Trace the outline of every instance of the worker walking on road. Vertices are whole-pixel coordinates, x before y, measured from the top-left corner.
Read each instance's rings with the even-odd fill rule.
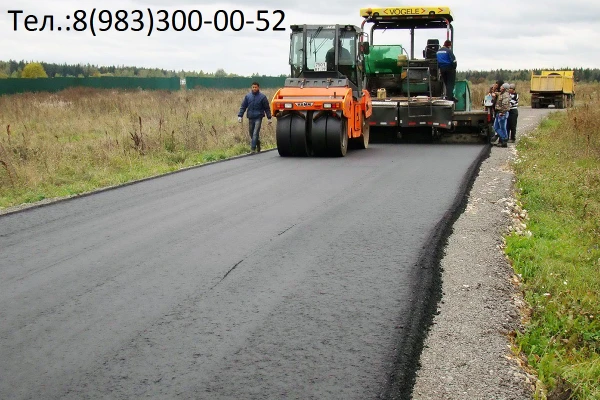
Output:
[[[456,77],[457,60],[451,48],[452,44],[450,40],[446,40],[443,47],[440,48],[436,54],[441,77],[445,88],[445,98],[454,101],[458,101],[454,96],[454,89]]]
[[[238,115],[238,122],[242,124],[242,119],[245,112],[247,111],[247,117],[249,121],[249,133],[251,140],[251,152],[254,153],[261,150],[260,145],[260,131],[263,118],[266,115],[268,119],[268,123],[271,124],[271,118],[272,118],[269,101],[266,96],[262,93],[260,91],[258,82],[253,82],[251,86],[251,90],[243,99]]]
[[[509,83],[504,83],[500,88],[500,92],[497,96],[496,105],[495,103],[496,116],[494,122],[494,129],[498,136],[498,145],[501,147],[507,147],[508,138],[507,129],[507,120],[510,109],[510,96],[508,92],[509,87]]]
[[[516,87],[514,83],[509,85],[510,104],[510,108],[509,115],[507,121],[507,131],[510,142],[514,143],[516,139],[516,133],[518,114],[519,95],[516,91]]]

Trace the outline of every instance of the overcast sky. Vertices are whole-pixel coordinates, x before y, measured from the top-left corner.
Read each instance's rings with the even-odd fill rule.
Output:
[[[568,2],[553,0],[506,0],[502,2],[474,1],[422,2],[335,0],[308,0],[300,1],[262,0],[221,2],[201,0],[61,0],[54,1],[23,0],[0,0],[0,60],[19,60],[74,64],[79,63],[103,66],[120,65],[178,70],[214,72],[221,67],[229,73],[248,75],[256,72],[267,75],[288,74],[289,25],[294,24],[361,24],[360,9],[364,7],[448,5],[454,17],[455,40],[454,47],[459,70],[532,69],[571,67],[600,68],[600,2],[593,0],[572,0]],[[281,26],[286,28],[284,32],[256,31],[263,24],[248,25],[241,31],[235,32],[230,29],[220,32],[205,24],[198,32],[168,30],[147,36],[149,23],[148,8],[153,11],[155,28],[164,26],[155,20],[161,17],[156,13],[162,9],[172,12],[179,9],[187,13],[193,10],[201,11],[204,20],[211,19],[219,9],[231,14],[235,10],[242,10],[246,19],[256,21],[258,10],[268,10],[264,15],[273,27],[281,17],[272,11],[281,10],[286,14]],[[144,10],[144,29],[140,32],[110,30],[93,36],[89,29],[82,32],[66,31],[66,26],[72,26],[75,10],[85,10],[89,15],[93,8],[112,11],[113,17],[117,10]],[[54,31],[26,31],[24,23],[26,15],[35,15],[39,21],[37,25],[29,25],[40,29],[43,15],[54,15]],[[8,10],[24,10],[18,17],[17,32],[13,28],[13,16]],[[96,31],[104,25],[95,22]],[[426,46],[415,45],[419,51]],[[130,23],[136,16],[129,16]]]

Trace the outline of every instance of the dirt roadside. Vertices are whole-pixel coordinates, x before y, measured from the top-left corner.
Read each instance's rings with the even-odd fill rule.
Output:
[[[479,173],[468,196],[466,209],[455,222],[441,261],[443,294],[433,324],[425,341],[412,398],[416,400],[488,399],[503,400],[531,399],[536,379],[523,371],[511,355],[509,334],[521,328],[519,305],[521,301],[511,265],[503,252],[503,236],[514,223],[513,214],[515,205],[514,192],[514,175],[510,165],[517,155],[514,143],[507,148],[493,147],[489,158],[482,163]],[[517,138],[532,132],[552,109],[533,109],[523,106],[519,111]]]

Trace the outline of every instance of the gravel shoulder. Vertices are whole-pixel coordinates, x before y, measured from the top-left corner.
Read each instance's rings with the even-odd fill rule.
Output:
[[[441,260],[442,298],[425,342],[416,379],[412,398],[416,400],[435,399],[489,399],[504,400],[531,399],[536,379],[525,372],[511,354],[509,334],[521,328],[519,306],[522,302],[516,278],[509,262],[503,252],[503,236],[513,224],[513,214],[516,203],[514,197],[514,175],[510,165],[517,155],[515,145],[510,143],[508,148],[492,147],[490,157],[483,162],[468,196],[465,210],[454,224]],[[517,138],[534,130],[545,116],[553,110],[522,107],[519,111]]]

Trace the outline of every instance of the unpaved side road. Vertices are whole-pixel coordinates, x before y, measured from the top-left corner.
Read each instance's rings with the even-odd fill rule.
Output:
[[[502,400],[531,399],[533,379],[520,369],[515,361],[511,359],[509,333],[519,329],[520,325],[518,290],[513,283],[513,271],[502,249],[503,241],[502,237],[512,223],[511,215],[514,203],[514,175],[510,166],[516,155],[515,145],[510,143],[508,148],[493,147],[489,158],[482,163],[480,171],[469,194],[465,210],[455,222],[441,261],[443,294],[434,322],[426,339],[413,392],[413,400],[489,399]],[[540,122],[552,109],[534,109],[525,106],[519,110],[517,138],[534,130]]]

